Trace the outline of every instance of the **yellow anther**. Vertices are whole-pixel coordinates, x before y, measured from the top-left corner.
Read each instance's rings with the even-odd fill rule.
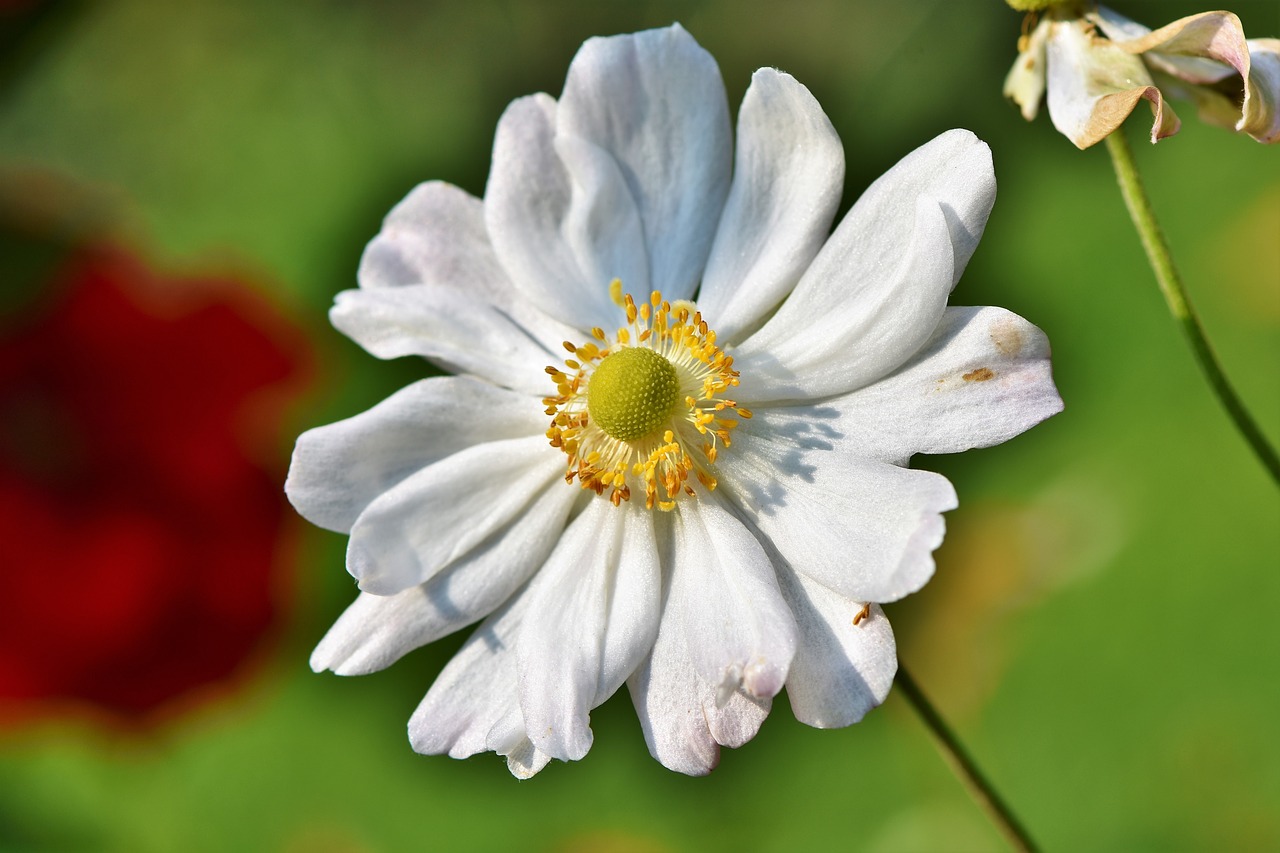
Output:
[[[546,414],[552,418],[547,440],[565,452],[569,468],[566,479],[617,504],[630,499],[632,488],[643,489],[646,508],[673,509],[681,495],[697,496],[690,483],[693,476],[708,490],[716,488],[715,466],[720,451],[729,446],[729,431],[736,427],[736,401],[723,397],[725,390],[738,385],[738,377],[697,307],[685,300],[665,301],[657,290],[639,305],[616,279],[609,284],[610,300],[621,308],[627,320],[611,338],[599,326],[591,330],[592,339],[580,345],[564,344],[573,357],[564,361],[568,373],[554,367],[546,370],[556,385],[557,395],[543,398]]]

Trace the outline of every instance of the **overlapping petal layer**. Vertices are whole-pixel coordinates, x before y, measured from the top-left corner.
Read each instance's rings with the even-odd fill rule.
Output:
[[[826,240],[841,194],[844,175],[844,155],[838,136],[812,94],[789,75],[770,69],[756,71],[739,110],[735,173],[698,296],[699,307],[716,322],[716,332],[727,340],[741,340],[793,289]]]
[[[660,574],[651,514],[637,503],[615,508],[605,500],[594,500],[569,527],[530,588],[532,618],[527,619],[520,634],[517,652],[521,703],[532,740],[538,749],[563,761],[583,758],[592,742],[587,713],[611,696],[626,680],[652,648],[658,625]]]
[[[885,698],[896,668],[893,633],[876,603],[898,599],[927,582],[955,493],[944,477],[903,467],[914,452],[948,452],[1003,441],[1060,409],[1040,330],[1002,309],[949,309],[945,306],[985,227],[996,190],[989,149],[966,130],[946,133],[911,154],[867,190],[829,238],[845,167],[837,134],[808,90],[782,71],[757,71],[739,112],[736,160],[723,85],[714,61],[681,27],[587,41],[572,64],[561,99],[539,94],[513,102],[499,123],[484,203],[443,184],[424,184],[391,213],[361,261],[360,289],[340,295],[333,322],[377,356],[420,355],[471,376],[418,382],[366,413],[303,435],[295,453],[288,494],[308,519],[351,535],[347,564],[363,591],[315,650],[311,665],[343,674],[371,672],[441,635],[485,619],[430,689],[409,723],[414,749],[460,757],[493,750],[523,779],[556,759],[580,760],[591,747],[590,713],[626,681],[652,754],[671,769],[697,776],[716,766],[720,748],[753,738],[784,685],[798,719],[818,727],[850,725]],[[543,372],[562,340],[579,347],[629,323],[610,282],[643,300],[655,288],[669,300],[697,299],[707,349],[731,356],[741,381],[711,395],[738,418],[701,465],[665,513],[607,489],[602,496],[565,481],[566,457],[544,434],[567,375]]]
[[[920,348],[939,323],[949,295],[977,245],[996,195],[989,148],[966,130],[947,132],[911,153],[865,191],[804,274],[790,297],[765,325],[737,348],[744,383],[739,396],[750,404],[779,399],[803,399],[847,392],[887,375]]]
[[[1151,103],[1154,118],[1151,133],[1152,143],[1178,132],[1180,120],[1164,98],[1140,59],[1110,42],[1097,39],[1085,20],[1054,22],[1047,44],[1047,105],[1053,125],[1079,148],[1086,148],[1100,141],[1116,129],[1144,99]]]

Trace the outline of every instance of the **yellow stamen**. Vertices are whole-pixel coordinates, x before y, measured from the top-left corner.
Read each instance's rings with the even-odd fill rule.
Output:
[[[615,506],[630,499],[633,486],[644,491],[646,508],[673,509],[681,495],[696,496],[690,476],[709,491],[717,487],[714,469],[719,453],[730,446],[729,431],[739,426],[733,415],[751,416],[723,395],[740,382],[732,360],[715,344],[716,337],[694,305],[686,301],[667,302],[657,290],[639,305],[616,278],[610,285],[610,299],[621,308],[627,321],[611,339],[600,326],[591,330],[593,341],[563,345],[574,357],[564,362],[569,372],[553,367],[546,368],[558,392],[542,400],[552,421],[547,436],[551,444],[567,453],[567,479],[608,498]]]

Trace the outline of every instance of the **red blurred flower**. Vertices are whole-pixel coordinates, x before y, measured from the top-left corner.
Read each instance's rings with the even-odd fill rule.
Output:
[[[53,301],[0,328],[0,584],[0,706],[11,712],[49,701],[85,702],[122,715],[141,715],[232,673],[259,647],[277,618],[281,535],[289,521],[280,485],[280,465],[263,465],[256,457],[273,450],[280,405],[299,390],[305,350],[275,314],[231,281],[166,281],[119,250],[78,251],[52,282]]]

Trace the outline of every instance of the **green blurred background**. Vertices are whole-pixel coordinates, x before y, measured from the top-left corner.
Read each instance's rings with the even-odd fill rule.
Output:
[[[845,205],[900,156],[948,127],[969,127],[992,146],[1000,190],[985,238],[954,298],[958,304],[1001,304],[1048,332],[1066,412],[1003,447],[914,463],[949,475],[961,495],[933,583],[890,609],[903,657],[1035,835],[1049,849],[1114,850],[1280,849],[1280,630],[1280,503],[1272,485],[1216,406],[1166,311],[1125,214],[1103,148],[1079,153],[1041,117],[1029,125],[999,95],[1021,19],[996,0],[910,3],[833,0],[785,6],[764,2],[468,3],[318,0],[293,2],[124,0],[64,5],[5,51],[0,98],[0,177],[10,183],[44,172],[73,181],[119,238],[143,246],[160,267],[244,269],[309,333],[321,355],[317,390],[290,414],[290,434],[358,412],[426,372],[421,361],[377,362],[328,327],[325,313],[336,291],[353,286],[359,254],[386,212],[418,181],[438,177],[481,195],[495,121],[510,99],[537,90],[558,94],[570,59],[584,38],[680,22],[717,57],[735,109],[754,69],[765,64],[791,72],[814,91],[844,140],[848,163]],[[859,726],[825,733],[797,724],[782,699],[758,736],[703,780],[671,774],[649,757],[625,690],[592,715],[596,741],[587,759],[518,783],[492,754],[462,762],[413,754],[404,735],[407,718],[461,637],[418,651],[382,674],[352,680],[309,673],[307,653],[356,592],[343,567],[344,538],[300,525],[286,625],[233,692],[140,734],[67,717],[0,730],[0,850],[226,851],[575,850],[626,851],[860,849],[887,851],[1000,849],[1001,842],[934,751],[922,726],[896,694]],[[1159,215],[1226,369],[1273,440],[1280,430],[1280,152],[1197,122],[1187,105],[1181,134],[1153,148],[1142,141],[1144,106],[1127,126]],[[1268,0],[1235,4],[1250,36],[1280,36],[1280,6]],[[1204,8],[1165,0],[1115,6],[1154,26]]]

